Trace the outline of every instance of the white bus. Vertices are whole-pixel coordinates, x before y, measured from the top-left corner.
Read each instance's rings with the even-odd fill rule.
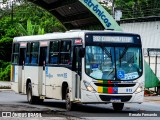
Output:
[[[127,33],[111,31],[84,31],[78,30],[76,31],[70,31],[63,33],[54,33],[42,35],[27,36],[19,37],[15,37],[13,41],[12,64],[11,74],[12,88],[17,93],[27,94],[27,99],[29,103],[43,102],[44,99],[50,98],[62,100],[66,100],[66,109],[69,110],[72,108],[73,103],[91,104],[96,103],[112,103],[114,110],[122,110],[125,103],[142,103],[144,94],[144,80],[142,50],[142,46],[140,36],[136,34]]]

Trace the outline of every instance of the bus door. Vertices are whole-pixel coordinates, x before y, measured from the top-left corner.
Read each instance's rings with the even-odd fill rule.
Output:
[[[24,76],[25,78],[24,73],[24,65],[25,61],[26,49],[26,43],[21,43],[20,46],[20,50],[19,54],[20,52],[19,59],[19,65],[20,67],[18,77],[19,78],[18,81],[18,87],[19,93],[24,93],[25,91],[25,81]]]
[[[82,72],[81,73],[82,68],[81,70],[82,64],[82,59],[79,55],[80,49],[83,47],[79,46],[76,46],[74,50],[75,50],[74,54],[75,52],[74,56],[75,55],[74,59],[75,63],[75,73],[76,71],[75,77],[75,81],[74,83],[75,85],[74,84],[75,88],[74,86],[75,91],[74,89],[75,93],[75,99],[80,99],[81,97],[81,78],[82,74],[81,76]]]
[[[40,47],[40,56],[39,63],[40,67],[41,71],[40,69],[41,73],[40,71],[39,74],[42,75],[41,80],[39,80],[39,95],[44,95],[45,97],[46,93],[46,86],[45,88],[46,80],[46,74],[45,69],[47,54],[47,47]]]

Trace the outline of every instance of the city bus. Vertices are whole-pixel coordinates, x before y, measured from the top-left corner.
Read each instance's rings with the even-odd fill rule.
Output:
[[[30,104],[43,102],[45,98],[46,99],[51,98],[59,100],[65,100],[67,110],[71,110],[73,103],[88,104],[100,104],[112,103],[113,109],[116,110],[122,110],[124,106],[124,103],[137,103],[139,104],[143,102],[144,92],[144,79],[142,49],[141,37],[137,34],[128,33],[105,30],[101,31],[73,30],[62,33],[50,33],[43,35],[39,35],[15,37],[13,40],[12,61],[11,74],[11,87],[16,93],[27,94],[27,99]]]

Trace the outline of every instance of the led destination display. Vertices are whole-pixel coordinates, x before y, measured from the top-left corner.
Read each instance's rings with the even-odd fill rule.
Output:
[[[119,42],[128,43],[132,43],[133,41],[133,37],[128,37],[124,36],[126,37],[122,36],[93,36],[93,41],[96,42]]]

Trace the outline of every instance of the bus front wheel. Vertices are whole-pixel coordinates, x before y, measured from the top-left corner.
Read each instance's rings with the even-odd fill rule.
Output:
[[[113,109],[116,111],[121,111],[123,109],[124,105],[124,103],[112,103]]]
[[[66,110],[69,111],[71,110],[72,106],[72,102],[70,101],[69,88],[67,88],[66,91]]]

